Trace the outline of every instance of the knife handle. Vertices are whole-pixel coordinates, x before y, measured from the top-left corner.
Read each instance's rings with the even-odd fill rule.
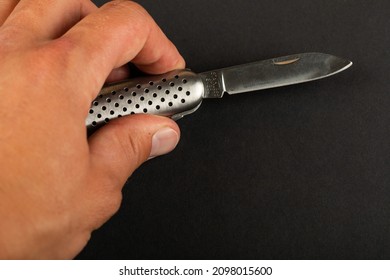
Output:
[[[92,102],[86,122],[88,135],[90,135],[99,128],[113,119],[128,115],[144,113],[170,117],[175,120],[179,119],[188,114],[192,113],[198,109],[203,99],[204,87],[202,80],[198,75],[191,71],[187,70],[175,70],[162,75],[157,75],[131,79],[124,81],[107,85],[101,91],[96,99]]]

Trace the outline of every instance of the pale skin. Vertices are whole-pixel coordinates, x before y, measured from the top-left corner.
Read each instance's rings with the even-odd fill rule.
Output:
[[[95,98],[109,76],[110,81],[125,78],[128,74],[123,66],[130,61],[146,73],[157,74],[185,67],[183,58],[144,9],[131,1],[113,1],[98,9],[90,0],[0,0],[0,232],[0,259],[66,259],[75,257],[87,243],[93,230],[97,229],[118,210],[121,202],[121,190],[128,177],[146,160],[169,152],[177,145],[180,133],[177,124],[168,118],[146,115],[135,115],[114,120],[87,139],[85,123],[91,101]]]

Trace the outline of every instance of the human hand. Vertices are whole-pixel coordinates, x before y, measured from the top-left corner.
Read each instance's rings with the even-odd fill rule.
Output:
[[[129,175],[148,158],[167,153],[175,147],[179,138],[179,129],[173,121],[167,118],[147,115],[133,115],[114,120],[87,139],[85,122],[91,102],[100,90],[108,76],[112,79],[122,78],[126,73],[121,66],[131,61],[144,72],[156,74],[184,67],[184,61],[174,46],[165,36],[145,10],[131,1],[113,1],[98,9],[90,0],[70,0],[62,1],[40,0],[0,0],[0,132],[0,258],[26,259],[33,258],[73,258],[87,243],[93,230],[99,227],[118,210],[121,199],[121,189]]]

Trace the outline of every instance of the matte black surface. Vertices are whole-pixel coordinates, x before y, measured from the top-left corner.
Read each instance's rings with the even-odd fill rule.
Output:
[[[146,163],[129,180],[123,192],[123,203],[119,212],[105,225],[94,233],[90,242],[78,258],[83,259],[362,259],[390,259],[390,65],[390,1],[343,0],[249,1],[218,0],[214,1],[151,0],[139,2],[149,11],[186,58],[187,66],[198,72],[289,54],[313,51],[329,53],[350,59],[355,64],[348,70],[330,78],[305,84],[234,96],[227,96],[220,100],[206,100],[198,112],[179,121],[182,132],[181,142],[173,153]],[[100,4],[108,1],[94,1]]]

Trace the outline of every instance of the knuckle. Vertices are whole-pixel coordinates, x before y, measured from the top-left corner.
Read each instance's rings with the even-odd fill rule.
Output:
[[[143,155],[145,152],[145,136],[146,132],[144,127],[137,125],[137,121],[142,121],[142,115],[136,115],[138,114],[115,119],[105,127],[111,131],[107,135],[109,134],[110,140],[118,149],[118,154],[119,154],[133,160],[138,155]]]
[[[122,156],[124,161],[129,162],[135,162],[137,166],[141,164],[144,160],[145,156],[145,151],[143,143],[140,138],[141,133],[131,133],[123,132],[127,130],[117,129],[115,135],[117,146],[120,152],[119,154]],[[122,125],[117,121],[118,125]]]
[[[90,225],[95,229],[99,227],[110,218],[119,210],[122,200],[121,187],[118,186],[118,180],[107,175],[99,182],[95,182],[92,187],[89,191],[88,196],[89,197],[88,201],[89,201],[86,214]]]
[[[104,7],[117,8],[122,8],[129,9],[140,12],[145,13],[146,13],[146,10],[139,4],[133,1],[123,0],[114,0],[105,4]]]
[[[105,214],[102,214],[107,217],[105,218],[109,218],[113,215],[119,210],[122,200],[122,195],[120,191],[116,191],[112,193],[111,193],[104,202],[104,210],[103,210]]]
[[[119,210],[122,200],[122,194],[120,190],[121,189],[117,187],[117,188],[109,190],[108,188],[105,192],[105,194],[100,200],[100,210],[99,210],[95,213],[99,216],[98,219],[99,220],[103,222],[107,220],[111,217]]]
[[[0,30],[0,43],[1,49],[6,50],[12,51],[13,50],[19,49],[21,48],[20,44],[17,39],[17,38],[21,38],[25,33],[25,32],[20,26],[16,25],[6,25],[8,26],[3,26]]]
[[[53,82],[58,80],[56,79],[62,76],[64,79],[63,72],[65,71],[64,67],[68,64],[67,59],[66,51],[60,48],[51,45],[40,48],[33,48],[24,53],[24,57],[22,63],[24,69],[28,70],[26,75],[31,75],[37,84],[42,86],[46,84],[48,80]]]
[[[120,13],[126,13],[127,18],[134,18],[136,22],[140,22],[145,26],[149,26],[151,22],[151,17],[145,8],[144,8],[139,4],[135,2],[131,1],[123,0],[115,0],[109,2],[103,6],[105,8],[103,9],[119,11],[117,12]]]

